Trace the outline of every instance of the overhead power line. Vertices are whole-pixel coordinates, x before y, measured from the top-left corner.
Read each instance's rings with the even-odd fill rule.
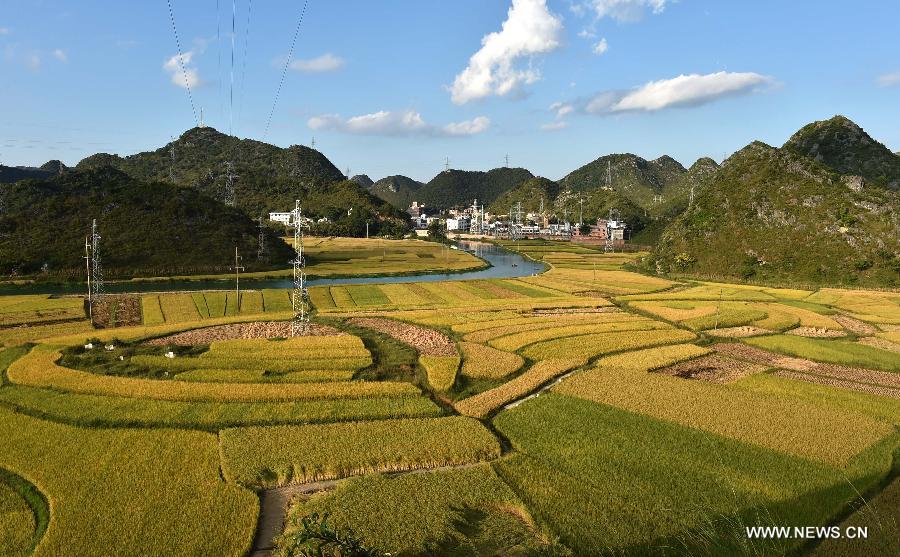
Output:
[[[292,60],[294,51],[296,44],[309,2],[309,0],[305,0],[299,18],[293,37],[289,51],[288,57],[286,58],[279,84],[277,88],[272,107],[268,116],[263,137],[265,139],[269,130],[272,118],[279,99],[280,93],[284,83],[287,71]]]
[[[193,115],[195,122],[198,122],[198,118],[186,69],[185,69],[183,57],[183,52],[177,28],[172,4],[172,0],[167,0],[169,14],[177,49],[179,64],[181,68]]]
[[[242,122],[244,90],[245,88],[246,70],[248,54],[249,41],[249,37],[251,26],[251,19],[253,0],[249,0],[248,4],[247,17],[244,38],[244,49],[239,94],[239,107],[238,120],[239,126]]]

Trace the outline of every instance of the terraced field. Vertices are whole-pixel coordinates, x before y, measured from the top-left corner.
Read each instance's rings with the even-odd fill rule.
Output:
[[[328,526],[344,537],[350,528],[366,547],[401,555],[741,555],[780,555],[813,549],[802,540],[748,540],[746,525],[886,524],[896,499],[890,478],[900,451],[900,364],[897,293],[835,290],[810,291],[712,283],[679,283],[629,272],[624,266],[640,254],[604,254],[580,245],[528,241],[514,247],[552,267],[543,275],[516,279],[316,287],[309,290],[316,311],[311,336],[289,339],[290,302],[287,291],[208,292],[142,295],[142,325],[94,330],[86,320],[80,300],[30,296],[0,298],[0,402],[0,554],[49,555],[247,555],[268,545],[256,526],[288,520],[273,553],[286,557],[299,555],[304,519],[328,512]],[[851,514],[861,493],[875,502],[870,515]],[[350,270],[324,257],[316,263],[339,274]],[[839,554],[861,554],[870,546],[838,545]],[[33,490],[12,486],[4,474],[20,478]],[[379,255],[374,245],[364,254],[374,266]],[[397,258],[397,268],[417,268]]]

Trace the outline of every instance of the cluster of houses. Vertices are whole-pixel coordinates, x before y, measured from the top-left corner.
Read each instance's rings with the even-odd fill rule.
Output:
[[[425,236],[431,223],[438,222],[443,224],[449,234],[470,234],[497,237],[544,237],[560,239],[573,239],[590,242],[605,242],[610,237],[614,243],[619,244],[625,242],[627,227],[625,221],[618,219],[598,219],[595,224],[589,224],[588,228],[569,222],[551,222],[549,214],[529,212],[514,219],[507,215],[495,215],[478,206],[477,201],[470,207],[449,209],[443,217],[436,211],[429,217],[427,208],[414,200],[407,210],[418,235]],[[293,212],[269,212],[269,220],[286,225],[290,225]],[[328,222],[327,217],[317,222]]]

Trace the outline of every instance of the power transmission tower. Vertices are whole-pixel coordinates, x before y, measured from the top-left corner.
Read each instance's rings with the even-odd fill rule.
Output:
[[[258,235],[258,239],[257,260],[260,261],[262,260],[266,250],[265,240],[264,217],[260,216],[258,220],[258,227],[259,231]]]
[[[315,137],[313,136],[311,140],[311,148],[314,149],[315,149],[316,142],[315,141]]]
[[[225,184],[223,198],[224,203],[229,206],[236,206],[236,189],[235,180],[240,177],[233,172],[233,163],[229,161],[225,163],[226,168],[225,173]]]
[[[350,175],[351,169],[350,167],[347,167],[346,172],[346,174],[348,181],[351,177],[351,173]]]
[[[172,141],[170,148],[170,181],[175,184],[175,172],[176,154],[175,141],[174,137],[171,137]]]
[[[690,190],[689,203],[689,207],[692,207],[694,200],[694,186],[692,183]]]
[[[104,293],[100,247],[100,243],[101,237],[98,230],[96,219],[92,221],[92,228],[90,240],[91,270],[90,280],[92,289],[91,296],[92,302],[98,302]]]
[[[544,198],[543,195],[540,199],[540,208],[539,212],[543,217],[544,211]]]
[[[607,187],[608,189],[612,189],[611,184],[611,161],[608,161],[607,178]]]
[[[450,162],[450,161],[449,157],[445,157],[444,170],[447,171],[449,170]]]
[[[303,230],[310,228],[309,219],[303,217],[299,200],[296,200],[291,224],[294,228],[294,244],[295,256],[293,262],[293,288],[291,298],[293,313],[291,324],[291,337],[306,335],[308,331],[309,317],[310,312],[308,294],[305,283],[305,262],[303,254]]]
[[[580,196],[579,199],[580,210],[579,223],[579,227],[583,225],[583,197]]]
[[[242,259],[242,258],[239,254],[237,245],[235,247],[235,259],[234,268],[236,275],[236,291],[237,309],[236,313],[240,313],[240,307],[241,303],[239,281],[239,277],[240,271],[244,271],[244,267],[240,264]]]
[[[87,289],[87,296],[89,319],[93,326],[93,313],[92,308],[93,296],[91,278],[91,253],[90,255],[91,241],[90,236],[86,236],[85,241],[85,253],[84,257],[86,265]]]
[[[508,168],[509,166],[509,156],[507,153],[505,156],[505,167]]]

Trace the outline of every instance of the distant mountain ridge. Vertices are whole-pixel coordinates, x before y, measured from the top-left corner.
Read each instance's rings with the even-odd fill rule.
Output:
[[[14,183],[20,180],[29,179],[47,179],[71,169],[58,160],[51,160],[38,167],[17,166],[13,167],[0,165],[0,184],[7,183]]]
[[[780,149],[755,141],[728,158],[721,167],[705,179],[705,185],[695,195],[693,203],[667,225],[649,261],[651,269],[712,277],[748,279],[780,283],[895,286],[900,284],[900,193],[889,186],[897,176],[890,174],[891,164],[885,160],[884,147],[860,132],[858,126],[840,117],[803,127]],[[861,173],[886,187],[865,185],[858,178]]]
[[[531,172],[523,168],[511,168],[504,167],[492,169],[486,172],[480,171],[467,171],[451,169],[442,171],[419,190],[418,196],[424,204],[443,209],[470,205],[477,199],[480,204],[488,205],[504,193],[514,188],[534,176]]]

